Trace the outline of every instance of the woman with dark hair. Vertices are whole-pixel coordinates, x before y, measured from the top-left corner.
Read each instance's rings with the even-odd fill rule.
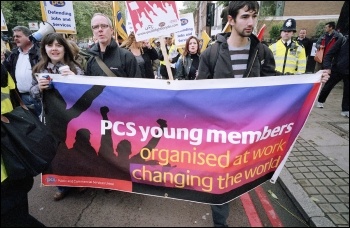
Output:
[[[47,34],[42,40],[40,48],[41,60],[34,66],[32,71],[33,77],[32,86],[30,90],[30,94],[34,97],[41,98],[41,94],[43,90],[49,88],[49,80],[42,78],[38,81],[35,75],[37,73],[62,74],[63,75],[84,75],[84,72],[81,68],[80,64],[75,60],[73,52],[71,47],[67,40],[60,34],[56,33]],[[65,65],[69,66],[69,69],[63,72],[59,72],[59,68]]]
[[[48,79],[42,78],[37,79],[35,75],[37,73],[43,73],[67,75],[84,75],[84,72],[81,68],[80,64],[76,61],[73,53],[72,48],[68,41],[61,34],[55,33],[50,33],[45,36],[42,40],[40,45],[41,60],[34,66],[32,71],[33,75],[32,88],[31,86],[30,92],[31,96],[41,99],[43,94],[45,90],[50,89],[49,85],[50,81]],[[62,187],[58,186],[58,192],[56,192],[54,196],[54,200],[57,201],[63,199],[68,193],[71,189],[71,187]],[[58,69],[63,66],[67,66],[70,68],[60,72]],[[85,188],[79,188],[79,192],[85,190]]]
[[[199,41],[195,36],[190,36],[186,41],[185,49],[184,50],[181,56],[178,60],[176,66],[176,72],[175,79],[180,80],[193,80],[196,78],[199,65],[199,58],[200,54]]]

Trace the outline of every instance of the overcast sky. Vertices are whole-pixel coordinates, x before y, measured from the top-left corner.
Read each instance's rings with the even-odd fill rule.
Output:
[[[183,1],[176,1],[176,4],[179,10],[183,8]]]

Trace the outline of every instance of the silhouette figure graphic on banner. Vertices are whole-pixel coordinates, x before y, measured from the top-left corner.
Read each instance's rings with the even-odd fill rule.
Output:
[[[166,1],[164,8],[166,9],[167,13],[167,18],[171,19],[170,20],[170,21],[173,20],[177,20],[178,18],[174,8],[173,5],[172,5],[167,2]],[[163,1],[160,2],[163,4]]]
[[[157,19],[157,15],[155,15],[153,11],[148,11],[150,12],[146,11],[145,11],[148,16],[152,21],[154,24],[157,20],[156,17]]]
[[[159,161],[155,160],[146,160],[142,158],[140,152],[130,158],[132,151],[132,147],[130,141],[125,139],[119,142],[116,148],[117,156],[113,150],[113,142],[111,133],[111,129],[107,129],[105,133],[101,138],[101,146],[98,154],[107,161],[112,164],[113,168],[113,172],[115,172],[113,176],[118,179],[127,180],[131,180],[130,171],[130,164],[132,163],[136,164],[155,165],[159,165]],[[141,149],[145,148],[150,151],[156,147],[160,140],[160,137],[152,137],[148,143]],[[109,111],[108,107],[105,106],[100,108],[100,112],[103,120],[109,120],[107,114]],[[162,130],[167,126],[166,121],[158,118],[157,122]],[[146,153],[143,152],[144,156],[147,157],[149,156],[144,154]]]
[[[138,12],[139,11],[136,11],[138,16],[140,22],[141,20],[142,24],[142,29],[145,30],[148,26],[152,25],[152,23],[148,17],[146,16],[145,12],[141,12],[141,17]]]
[[[167,13],[164,8],[164,11],[162,8],[158,7],[156,3],[153,3],[153,7],[151,4],[148,3],[150,2],[146,1],[146,5],[147,3],[149,6],[158,17],[159,18],[166,18],[167,14]]]
[[[178,19],[178,15],[176,11],[176,6],[166,1],[153,2],[151,5],[149,1],[141,2],[132,1],[127,3],[130,8],[130,12],[136,33],[144,32],[158,24],[159,22],[163,22],[165,20],[169,22],[173,21]]]

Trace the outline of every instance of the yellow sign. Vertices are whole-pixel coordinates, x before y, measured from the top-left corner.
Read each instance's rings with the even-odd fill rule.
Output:
[[[230,27],[229,22],[227,22],[227,23],[222,31],[222,33],[226,33],[231,32],[231,25]]]
[[[203,53],[203,52],[207,47],[211,39],[208,34],[207,34],[205,30],[203,30],[201,34],[201,39],[203,40],[201,49],[201,53]]]
[[[118,2],[119,1],[114,1],[112,2],[113,8],[113,17],[114,25],[116,33],[115,35],[119,35],[123,40],[127,40],[128,38],[128,34],[127,36],[126,30],[120,9]],[[117,40],[117,37],[116,38]]]

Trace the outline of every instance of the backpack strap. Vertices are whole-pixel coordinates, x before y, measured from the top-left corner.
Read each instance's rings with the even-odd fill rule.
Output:
[[[258,58],[261,66],[262,65],[264,64],[264,59],[265,61],[264,56],[264,52],[265,54],[263,45],[265,44],[259,43],[258,46]]]
[[[104,72],[107,76],[112,77],[117,77],[108,67],[98,56],[95,56],[96,61],[99,66]]]
[[[210,78],[213,78],[214,74],[214,71],[219,54],[219,44],[220,43],[216,42],[212,44],[210,48],[210,64],[209,68],[210,72]],[[215,58],[212,58],[212,56],[215,56]]]

